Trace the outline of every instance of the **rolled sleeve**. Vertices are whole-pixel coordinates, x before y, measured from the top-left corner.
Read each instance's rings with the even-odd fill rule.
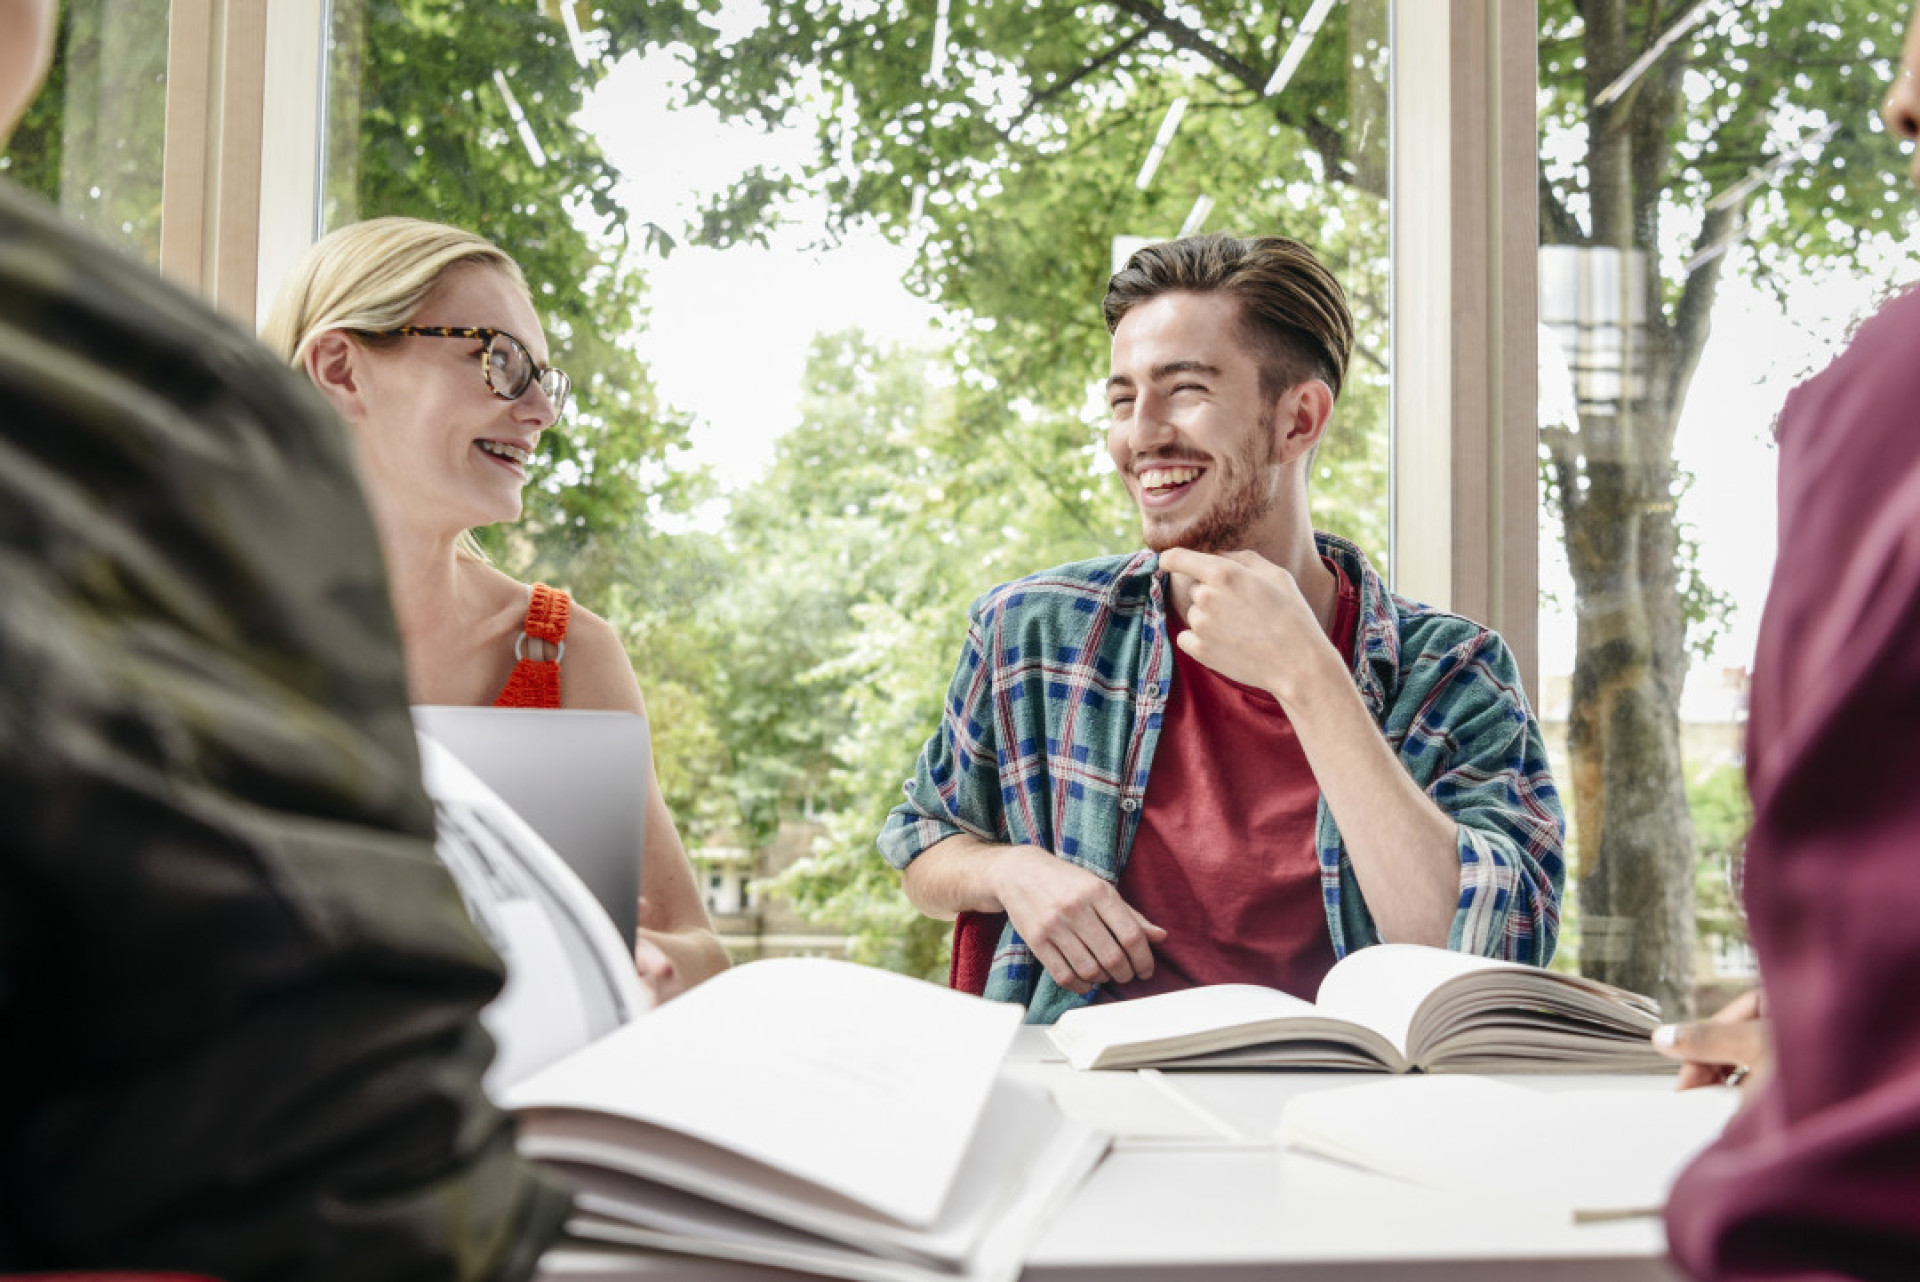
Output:
[[[921,853],[949,837],[966,834],[988,841],[1007,840],[999,778],[991,665],[987,662],[982,600],[970,609],[967,636],[945,699],[940,723],[917,758],[913,775],[903,783],[904,798],[889,814],[876,840],[880,853],[894,868],[903,870]]]
[[[1448,943],[1456,950],[1536,964],[1549,962],[1557,942],[1560,898],[1564,887],[1564,818],[1538,726],[1527,705],[1510,652],[1494,633],[1485,633],[1461,673],[1462,696],[1445,729],[1453,749],[1447,766],[1426,791],[1458,825],[1459,897]]]

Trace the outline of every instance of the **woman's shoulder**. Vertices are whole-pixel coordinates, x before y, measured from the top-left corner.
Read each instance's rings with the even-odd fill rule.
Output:
[[[571,708],[620,710],[644,713],[644,703],[625,646],[616,627],[575,600],[571,606],[567,637],[567,650],[562,665],[563,706]]]
[[[498,634],[510,638],[526,630],[531,598],[531,587],[486,562],[463,558],[459,563],[465,580],[459,592],[468,600],[479,604],[474,616],[484,621],[482,630],[490,635]]]

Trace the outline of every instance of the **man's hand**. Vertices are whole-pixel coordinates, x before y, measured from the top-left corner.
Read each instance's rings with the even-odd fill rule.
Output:
[[[1310,603],[1306,600],[1292,574],[1255,553],[1243,550],[1219,555],[1172,547],[1160,555],[1159,568],[1193,582],[1183,614],[1187,629],[1176,641],[1184,652],[1227,678],[1270,691],[1285,706],[1313,679],[1347,682],[1346,668]]]
[[[1771,1072],[1772,1048],[1769,1021],[1765,1018],[1760,990],[1756,988],[1738,997],[1706,1021],[1661,1027],[1653,1033],[1653,1044],[1661,1053],[1684,1061],[1679,1078],[1679,1090],[1723,1083],[1738,1085],[1748,1100]]]
[[[1115,887],[1098,876],[1032,845],[996,848],[991,879],[994,893],[1015,929],[1057,984],[1081,996],[1098,984],[1152,977],[1155,964],[1150,944],[1166,938],[1166,931],[1148,921],[1122,899]]]
[[[1415,783],[1374,720],[1339,649],[1329,640],[1325,625],[1290,572],[1247,550],[1214,556],[1177,548],[1161,553],[1158,565],[1174,577],[1173,591],[1188,626],[1176,641],[1184,652],[1226,677],[1270,692],[1292,723],[1309,765],[1350,853],[1355,873],[1381,940],[1446,947],[1460,896],[1459,831],[1453,819]]]

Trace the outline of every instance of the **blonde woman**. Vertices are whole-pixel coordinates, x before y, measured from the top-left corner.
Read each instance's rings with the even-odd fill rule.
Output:
[[[351,427],[387,565],[404,645],[410,698],[416,703],[609,709],[644,713],[643,698],[619,638],[606,622],[543,585],[525,585],[487,563],[469,534],[471,528],[519,518],[527,469],[542,434],[564,414],[571,380],[552,364],[524,276],[513,259],[486,239],[456,228],[412,219],[382,218],[339,229],[311,249],[282,288],[262,333],[267,344],[306,375]],[[657,780],[650,775],[636,968],[662,1001],[727,966]]]

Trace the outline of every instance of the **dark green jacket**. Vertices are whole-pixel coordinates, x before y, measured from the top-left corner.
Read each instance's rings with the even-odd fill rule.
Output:
[[[0,182],[0,805],[0,1271],[94,1265],[186,1268],[229,1279],[488,1279],[524,1277],[565,1213],[566,1199],[515,1155],[510,1124],[479,1090],[492,1047],[475,1017],[502,979],[431,847],[432,810],[420,786],[399,648],[379,555],[342,428],[315,393],[251,339],[142,267],[62,226],[48,209]]]

